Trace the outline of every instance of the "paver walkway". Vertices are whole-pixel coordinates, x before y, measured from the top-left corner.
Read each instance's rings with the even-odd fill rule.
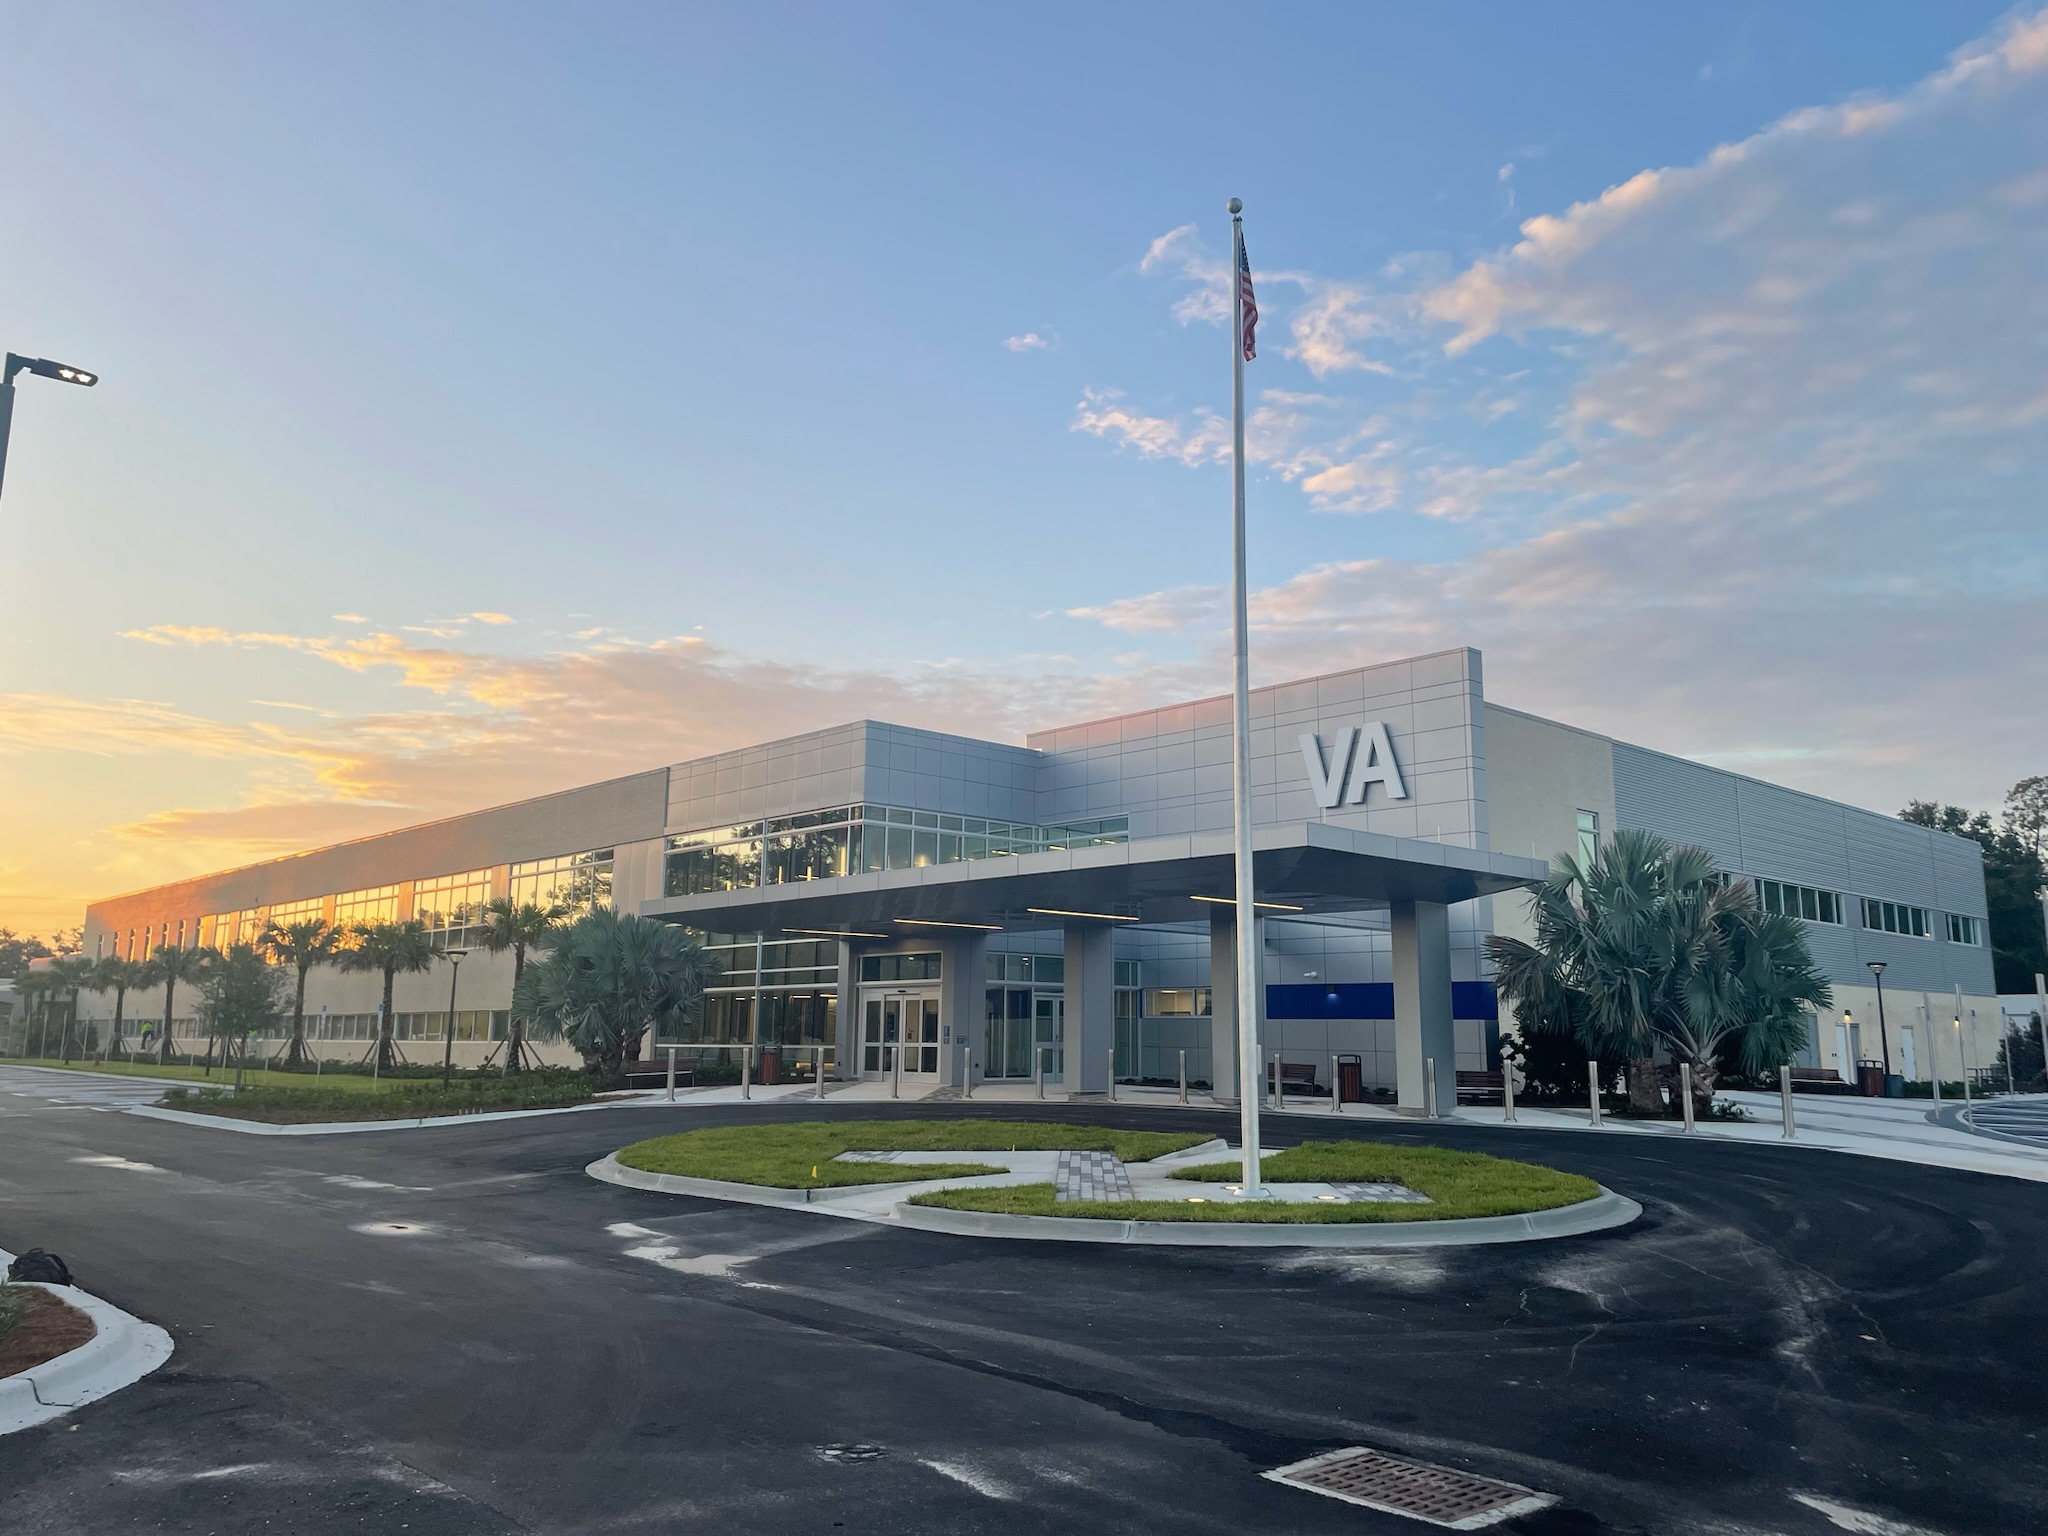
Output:
[[[1056,1201],[1128,1201],[1134,1198],[1133,1189],[1124,1165],[1112,1153],[1096,1151],[1062,1151],[1059,1155],[1055,1177]]]

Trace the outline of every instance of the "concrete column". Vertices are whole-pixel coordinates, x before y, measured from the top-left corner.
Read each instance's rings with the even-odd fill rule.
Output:
[[[1063,1081],[1068,1093],[1107,1094],[1109,1087],[1109,1053],[1115,1042],[1114,950],[1112,925],[1104,923],[1069,923],[1064,930],[1064,976]]]
[[[859,1076],[859,1039],[857,957],[855,947],[850,940],[841,939],[838,944],[837,1017],[835,1023],[834,1046],[835,1078],[856,1081]]]
[[[961,1043],[968,1043],[972,1059],[981,1060],[984,1052],[987,939],[982,933],[949,936],[941,942],[941,1082],[948,1086],[961,1086],[964,1065]]]
[[[1448,1115],[1456,1104],[1456,1063],[1452,1008],[1451,963],[1447,906],[1435,902],[1397,901],[1390,903],[1398,1106],[1405,1113],[1426,1114],[1424,1061],[1434,1060],[1439,1115]]]
[[[1210,930],[1211,1052],[1212,1095],[1221,1102],[1236,1102],[1238,1067],[1236,958],[1234,908],[1219,905],[1211,909]]]

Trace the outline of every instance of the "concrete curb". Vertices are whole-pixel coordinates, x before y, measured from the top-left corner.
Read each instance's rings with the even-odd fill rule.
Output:
[[[0,1436],[51,1420],[135,1383],[170,1360],[174,1346],[167,1332],[75,1287],[39,1283],[38,1287],[90,1316],[97,1330],[93,1339],[42,1364],[0,1380]],[[13,1257],[0,1250],[0,1268]]]
[[[687,1100],[620,1098],[549,1108],[367,1121],[276,1124],[162,1108],[154,1105],[126,1105],[121,1112],[143,1117],[252,1135],[304,1136],[434,1128],[618,1109],[685,1108]],[[764,1098],[754,1101],[766,1106],[790,1099]],[[190,1087],[190,1083],[178,1083],[173,1086]]]
[[[600,1102],[541,1109],[485,1112],[474,1114],[349,1122],[330,1122],[299,1124],[276,1124],[141,1105],[127,1107],[124,1112],[143,1117],[246,1134],[274,1136],[304,1136],[434,1128],[643,1106]]]
[[[1639,1204],[1602,1187],[1596,1198],[1558,1209],[1511,1216],[1383,1223],[1297,1224],[1129,1221],[1008,1215],[911,1205],[907,1198],[926,1189],[1017,1181],[1010,1179],[928,1181],[900,1186],[904,1198],[882,1213],[834,1207],[846,1195],[875,1193],[877,1185],[852,1186],[830,1191],[792,1190],[641,1171],[619,1164],[614,1153],[587,1166],[586,1174],[601,1181],[637,1189],[747,1204],[803,1208],[819,1214],[954,1235],[1048,1241],[1200,1247],[1363,1249],[1466,1246],[1543,1240],[1580,1235],[1624,1226],[1642,1215]]]
[[[885,1187],[908,1193],[946,1187],[969,1187],[1019,1181],[1007,1174],[976,1178],[892,1182],[887,1186],[871,1184],[809,1189],[755,1185],[643,1171],[619,1163],[613,1153],[586,1166],[585,1174],[600,1181],[631,1188],[734,1203],[807,1209],[823,1214],[877,1222],[890,1219],[869,1213],[834,1208],[841,1202],[860,1196],[872,1196]]]

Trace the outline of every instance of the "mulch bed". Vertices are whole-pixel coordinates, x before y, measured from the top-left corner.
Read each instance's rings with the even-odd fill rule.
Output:
[[[96,1325],[86,1314],[32,1285],[18,1288],[25,1305],[18,1322],[0,1338],[0,1379],[32,1368],[80,1346],[96,1336]]]

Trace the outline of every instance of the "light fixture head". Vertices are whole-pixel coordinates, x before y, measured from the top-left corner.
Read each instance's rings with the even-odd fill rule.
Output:
[[[1886,967],[1887,962],[1880,960],[1871,960],[1866,962],[1867,967],[1876,975],[1880,975]]]
[[[33,374],[84,387],[91,387],[97,384],[99,377],[96,373],[71,365],[48,359],[28,359],[27,370]]]

